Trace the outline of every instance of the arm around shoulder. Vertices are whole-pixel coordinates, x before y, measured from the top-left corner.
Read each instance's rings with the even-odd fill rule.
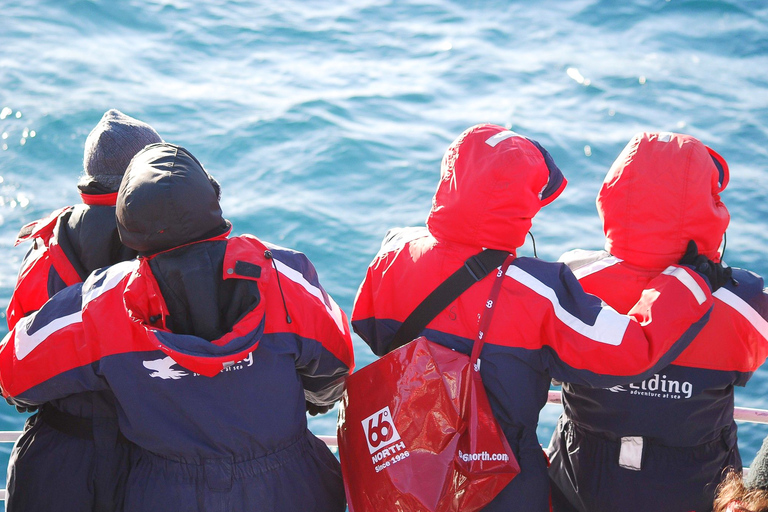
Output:
[[[0,385],[5,398],[21,404],[38,404],[87,390],[101,388],[92,363],[98,361],[98,346],[88,345],[82,319],[82,285],[78,284],[67,288],[52,298],[39,311],[21,319],[3,340],[0,346]]]
[[[627,315],[622,315],[603,303],[599,298],[585,293],[568,268],[561,273],[562,283],[574,305],[575,314],[555,322],[555,336],[547,342],[553,350],[550,366],[551,375],[558,380],[598,387],[607,387],[632,381],[650,374],[674,360],[688,345],[706,323],[714,301],[707,280],[688,266],[672,265],[651,281],[636,304]]]

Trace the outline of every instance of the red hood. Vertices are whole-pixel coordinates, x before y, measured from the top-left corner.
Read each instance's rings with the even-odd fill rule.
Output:
[[[549,154],[537,142],[495,125],[484,124],[472,127],[460,135],[447,150],[441,163],[441,177],[427,221],[428,230],[437,240],[446,240],[479,247],[504,250],[514,253],[524,242],[534,216],[542,207],[555,199],[565,187],[566,181]]]
[[[607,251],[631,264],[651,268],[663,268],[678,261],[684,253],[689,239],[696,242],[700,252],[712,259],[720,260],[719,248],[730,217],[725,205],[721,202],[719,194],[727,185],[729,172],[726,160],[692,136],[666,133],[640,133],[632,139],[613,164],[607,175],[597,198],[597,208],[603,222]]]

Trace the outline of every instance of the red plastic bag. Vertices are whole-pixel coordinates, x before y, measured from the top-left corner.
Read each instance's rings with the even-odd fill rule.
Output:
[[[472,512],[486,506],[519,472],[519,466],[492,412],[478,372],[473,372],[469,357],[420,337],[349,376],[340,412],[338,429],[339,451],[350,512],[413,511],[447,512],[452,511]]]

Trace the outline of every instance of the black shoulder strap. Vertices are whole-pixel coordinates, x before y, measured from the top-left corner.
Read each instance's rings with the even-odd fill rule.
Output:
[[[423,300],[400,326],[388,348],[388,353],[415,339],[433,319],[473,284],[481,280],[494,269],[501,265],[510,253],[506,251],[486,249],[466,260],[463,265],[442,283]]]

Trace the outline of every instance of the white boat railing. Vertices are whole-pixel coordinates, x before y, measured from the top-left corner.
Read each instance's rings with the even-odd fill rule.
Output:
[[[738,421],[755,423],[768,424],[768,410],[740,407],[734,407],[734,419]],[[0,443],[14,443],[22,433],[21,431],[0,431]],[[318,435],[317,437],[332,449],[337,449],[338,445],[337,439],[335,435]],[[550,390],[548,396],[548,404],[562,405],[561,393],[558,391]],[[0,488],[0,502],[6,499],[6,491]]]

